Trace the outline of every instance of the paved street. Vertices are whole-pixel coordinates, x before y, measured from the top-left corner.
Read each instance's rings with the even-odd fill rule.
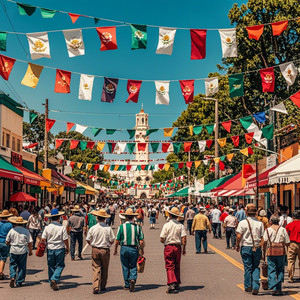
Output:
[[[192,299],[251,299],[255,296],[245,294],[242,289],[243,275],[240,255],[233,250],[225,250],[225,240],[214,240],[209,236],[210,249],[209,254],[196,255],[195,253],[193,237],[188,236],[187,254],[182,260],[182,291],[176,295],[166,295],[166,276],[163,257],[163,246],[159,240],[160,230],[165,220],[161,216],[156,230],[149,230],[148,218],[143,228],[145,235],[146,244],[145,255],[147,259],[144,273],[139,275],[135,294],[123,290],[123,283],[119,256],[111,256],[107,291],[99,295],[92,295],[91,277],[92,275],[90,253],[90,248],[85,252],[83,261],[71,262],[70,255],[66,259],[66,264],[60,285],[60,291],[56,292],[51,290],[47,281],[47,272],[46,257],[40,258],[33,256],[28,258],[28,271],[25,285],[21,288],[9,289],[9,280],[0,281],[0,291],[1,299],[48,299],[64,299],[68,297],[74,299],[84,299],[101,297],[105,294],[106,299],[151,299],[166,299],[166,297],[181,299],[187,298]],[[284,282],[284,291],[290,290],[282,299],[300,299],[300,281],[293,284]],[[268,291],[261,291],[259,299],[269,299],[273,298]],[[8,274],[8,264],[5,269],[5,273]],[[298,277],[299,268],[296,272]]]

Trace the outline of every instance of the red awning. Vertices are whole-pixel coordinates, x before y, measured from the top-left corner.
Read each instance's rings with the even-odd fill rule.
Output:
[[[72,180],[72,179],[67,176],[63,174],[58,172],[57,174],[59,175],[64,183],[65,187],[67,187],[76,188],[77,186],[76,182]]]
[[[31,171],[22,166],[15,166],[18,170],[22,172],[24,176],[24,183],[32,185],[40,186],[41,181],[49,182],[46,179],[38,174]]]
[[[259,173],[258,180],[258,185],[259,187],[263,186],[268,185],[269,179],[269,173],[279,166],[280,165],[277,165],[275,166],[260,174]],[[246,187],[250,189],[251,188],[256,188],[257,184],[257,181],[256,176],[254,173],[248,180],[246,186]]]
[[[15,172],[6,170],[4,169],[0,169],[0,177],[1,177],[14,180],[19,181],[23,181],[23,175],[20,173]]]

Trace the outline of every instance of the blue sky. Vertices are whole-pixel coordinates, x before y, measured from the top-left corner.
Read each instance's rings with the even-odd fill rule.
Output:
[[[70,71],[116,78],[124,78],[142,80],[173,80],[203,78],[207,77],[208,73],[216,71],[216,64],[221,63],[221,45],[218,31],[207,31],[207,55],[205,60],[190,60],[191,47],[189,30],[177,30],[172,56],[155,54],[158,41],[158,28],[148,28],[148,44],[146,50],[131,50],[131,36],[130,27],[119,27],[117,31],[118,50],[110,51],[100,51],[100,41],[95,29],[83,30],[83,37],[85,45],[85,55],[69,58],[64,38],[62,32],[48,34],[50,42],[51,59],[44,58],[33,61],[34,63]],[[16,62],[9,80],[18,94],[29,107],[42,113],[44,109],[42,103],[48,97],[50,110],[68,111],[68,113],[50,113],[50,118],[77,123],[90,126],[108,128],[133,128],[135,121],[134,114],[140,112],[142,102],[148,115],[151,128],[171,127],[173,123],[186,107],[180,88],[179,82],[171,82],[170,87],[170,106],[155,105],[155,87],[153,82],[143,82],[141,89],[138,104],[125,102],[128,96],[126,85],[127,81],[119,81],[116,98],[113,104],[101,103],[101,94],[103,83],[103,79],[95,77],[92,102],[78,100],[79,75],[73,74],[71,81],[71,94],[54,94],[55,70],[44,69],[36,90],[25,86],[20,83],[26,71],[27,63]],[[105,2],[95,1],[41,1],[23,0],[28,4],[75,13],[129,22],[135,24],[148,24],[169,27],[200,28],[231,28],[227,15],[234,3],[242,4],[247,1],[226,1],[222,0],[208,1],[191,1],[187,3],[180,1],[130,1],[113,0]],[[57,13],[53,19],[42,19],[39,9],[31,16],[20,16],[16,4],[3,0],[4,5],[16,31],[26,33],[81,28],[95,26],[93,19],[79,18],[74,25],[67,14]],[[27,40],[25,35],[19,35],[20,40],[27,53],[28,58],[15,34],[8,34],[7,51],[1,54],[31,62]],[[128,140],[128,134],[124,132],[108,136],[103,132],[96,138],[101,139]],[[0,31],[13,31],[11,26],[1,6],[0,14],[1,18],[1,26]],[[0,89],[11,95],[15,100],[19,101],[8,88],[4,81],[0,79]],[[195,94],[204,92],[204,81],[196,81],[195,86]],[[64,123],[57,122],[53,128],[52,132],[65,131],[66,127]],[[159,131],[151,135],[152,140],[163,139],[163,132]],[[100,21],[97,26],[111,26],[117,24]],[[105,158],[116,158],[111,155],[106,155]],[[90,115],[85,113],[96,113],[102,115]],[[25,122],[29,116],[25,113]],[[88,128],[85,134],[90,135]]]

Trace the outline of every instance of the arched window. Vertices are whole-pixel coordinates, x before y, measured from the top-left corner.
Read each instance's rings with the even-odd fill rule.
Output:
[[[137,118],[137,123],[139,123],[139,118]]]
[[[142,118],[142,124],[144,124],[144,118]]]

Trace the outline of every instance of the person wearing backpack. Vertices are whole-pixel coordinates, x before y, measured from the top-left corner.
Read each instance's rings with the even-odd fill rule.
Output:
[[[285,228],[289,223],[293,222],[293,219],[292,218],[288,216],[289,212],[289,208],[287,206],[283,206],[280,210],[281,214],[279,224],[279,226],[281,226]]]
[[[150,206],[150,209],[148,211],[148,216],[150,219],[150,229],[154,229],[155,228],[156,220],[157,211],[154,207],[152,203]]]

